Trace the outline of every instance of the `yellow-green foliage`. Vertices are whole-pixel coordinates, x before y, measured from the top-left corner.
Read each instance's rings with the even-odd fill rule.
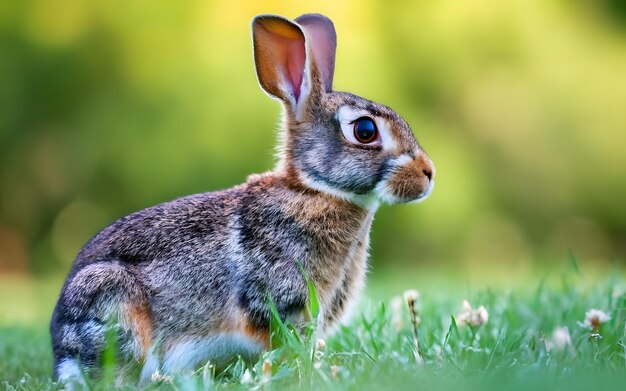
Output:
[[[292,18],[304,12],[323,12],[335,21],[339,39],[335,87],[388,104],[405,116],[438,168],[435,192],[424,204],[382,209],[378,215],[373,234],[373,260],[443,262],[470,272],[478,263],[516,273],[524,272],[529,259],[560,258],[569,247],[584,260],[624,259],[626,174],[626,35],[624,10],[619,1],[514,0],[510,1],[449,0],[433,1],[294,1],[36,0],[2,2],[0,8],[0,269],[66,270],[79,248],[100,228],[126,213],[186,194],[228,187],[243,181],[248,174],[270,169],[279,107],[258,89],[254,73],[249,25],[254,14],[275,12]]]

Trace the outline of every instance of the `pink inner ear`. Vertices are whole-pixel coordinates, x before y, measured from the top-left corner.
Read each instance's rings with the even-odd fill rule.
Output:
[[[298,25],[284,18],[271,15],[262,15],[255,18],[253,22],[253,33],[255,64],[259,81],[263,89],[271,95],[289,103],[297,103],[302,93],[303,74],[307,56],[304,33]]]
[[[286,75],[291,86],[290,86],[297,102],[299,99],[303,77],[303,73],[306,59],[305,47],[300,41],[291,41],[290,46],[286,51],[284,58],[285,63],[284,67],[287,71],[288,75]]]

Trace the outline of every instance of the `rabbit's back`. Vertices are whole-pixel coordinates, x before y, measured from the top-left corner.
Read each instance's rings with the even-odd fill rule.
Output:
[[[139,211],[121,218],[105,228],[90,240],[79,253],[75,262],[75,267],[80,267],[85,264],[100,261],[113,260],[130,265],[143,266],[164,257],[174,260],[188,253],[184,249],[191,247],[206,250],[206,256],[210,256],[210,248],[205,245],[219,245],[219,243],[210,243],[212,238],[219,239],[228,236],[227,226],[229,217],[233,214],[236,207],[237,194],[241,192],[240,187],[222,191],[198,194],[184,197]]]

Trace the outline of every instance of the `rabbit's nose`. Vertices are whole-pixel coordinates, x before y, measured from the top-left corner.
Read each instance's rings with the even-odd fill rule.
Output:
[[[429,181],[432,180],[432,170],[429,168],[424,168],[422,171],[424,175],[428,178]]]
[[[434,165],[431,160],[426,153],[422,150],[420,150],[417,155],[415,159],[417,163],[421,166],[421,173],[429,180],[427,181],[432,181],[434,176],[435,170]]]

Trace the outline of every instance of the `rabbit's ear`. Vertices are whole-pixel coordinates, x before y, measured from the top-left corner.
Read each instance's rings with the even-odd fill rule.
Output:
[[[254,52],[255,65],[259,82],[264,90],[271,95],[280,99],[289,104],[295,109],[301,97],[305,71],[306,61],[305,36],[300,27],[294,23],[282,17],[273,15],[260,15],[255,18],[252,23]]]
[[[336,48],[337,42],[335,29],[331,20],[325,16],[320,14],[304,14],[294,20],[305,30],[309,52],[313,60],[320,75],[321,87],[323,91],[328,92],[332,91],[332,85],[334,73]]]

